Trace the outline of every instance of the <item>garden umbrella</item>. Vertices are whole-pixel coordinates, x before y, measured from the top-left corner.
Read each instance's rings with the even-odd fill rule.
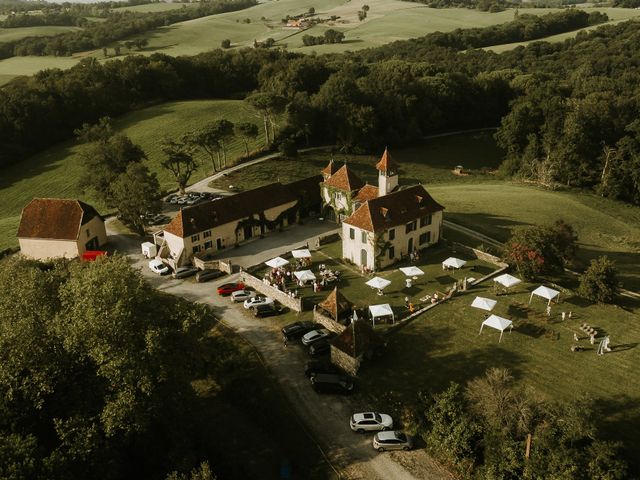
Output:
[[[521,280],[509,274],[504,274],[494,278],[494,282],[496,282],[507,288],[509,288],[522,282],[521,281]]]
[[[402,271],[407,277],[419,276],[424,274],[424,270],[423,272],[420,268],[413,266],[409,266],[411,267],[403,267],[398,270]]]
[[[556,290],[544,286],[540,286],[534,290],[531,294],[529,302],[530,305],[533,295],[536,295],[544,298],[548,300],[548,306],[553,299],[559,296],[560,292]]]
[[[445,266],[454,268],[458,269],[465,265],[467,262],[463,260],[454,257],[450,257],[441,263]]]
[[[264,263],[268,266],[274,268],[278,268],[288,264],[289,262],[285,259],[281,257],[276,257]]]
[[[498,301],[478,296],[473,301],[471,305],[473,307],[488,311],[492,311]]]
[[[303,282],[316,280],[316,278],[315,274],[310,270],[301,270],[303,271],[298,271],[294,272],[294,274],[298,279],[299,280]]]
[[[506,328],[510,328],[510,332],[513,328],[512,321],[495,315],[492,315],[483,321],[479,334],[481,334],[484,326],[488,326],[497,329],[501,331],[499,342],[500,344],[502,337],[503,333]]]
[[[311,256],[309,249],[300,249],[296,250],[292,250],[291,252],[293,257],[296,258],[310,258]]]
[[[388,286],[391,282],[388,280],[384,279],[380,277],[375,277],[366,282],[366,286],[367,285],[373,288],[381,290]]]

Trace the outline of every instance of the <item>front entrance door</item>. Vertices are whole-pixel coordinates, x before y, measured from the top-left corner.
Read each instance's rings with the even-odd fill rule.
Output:
[[[216,241],[216,244],[217,250],[220,250],[224,248],[222,242],[222,238],[218,238]]]
[[[244,239],[246,240],[252,238],[253,234],[252,233],[252,227],[250,224],[249,226],[245,226],[243,230],[244,230]]]
[[[408,254],[411,254],[413,251],[414,250],[413,245],[413,238],[410,238],[408,242]]]
[[[367,251],[364,249],[362,249],[361,252],[361,257],[360,262],[361,266],[367,266]]]

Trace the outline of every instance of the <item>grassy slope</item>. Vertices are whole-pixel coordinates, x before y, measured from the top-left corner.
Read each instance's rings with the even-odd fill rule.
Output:
[[[0,43],[17,40],[31,36],[50,36],[71,31],[76,31],[81,30],[81,28],[72,26],[38,26],[34,27],[6,28],[0,28]]]
[[[115,11],[120,12],[128,11],[133,12],[145,13],[160,12],[178,9],[189,6],[181,3],[170,3],[160,2],[158,3],[153,3],[141,5],[119,7],[113,10]]]
[[[67,142],[34,157],[19,165],[5,170],[0,178],[0,224],[0,249],[17,244],[15,236],[21,210],[32,197],[81,197],[90,202],[96,202],[89,196],[83,195],[77,185],[78,179],[82,172],[81,158],[78,154],[80,149],[74,142]],[[159,166],[163,158],[159,144],[164,134],[175,137],[201,126],[205,118],[211,121],[220,118],[225,118],[233,122],[258,120],[242,101],[218,100],[168,103],[144,109],[124,116],[115,122],[116,129],[130,136],[134,142],[142,146],[148,157],[147,165],[157,173],[163,190],[176,188],[168,173]],[[203,178],[211,171],[210,162],[201,156],[196,156],[201,164],[192,181]],[[229,161],[245,152],[242,140],[233,140],[229,146]],[[250,150],[262,144],[263,137],[259,136],[256,144],[250,145]],[[96,207],[103,208],[99,203],[95,203]]]

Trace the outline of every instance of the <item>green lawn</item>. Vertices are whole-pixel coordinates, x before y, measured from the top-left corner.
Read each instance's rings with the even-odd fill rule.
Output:
[[[103,212],[105,208],[89,196],[82,193],[76,184],[83,170],[82,160],[79,154],[80,147],[73,142],[66,142],[3,171],[0,181],[0,195],[3,201],[0,205],[0,249],[18,244],[15,235],[22,208],[34,197],[58,197],[81,198],[93,204]],[[152,171],[157,172],[163,190],[175,189],[176,185],[168,172],[160,167],[163,156],[160,150],[160,141],[164,135],[176,137],[203,125],[203,119],[213,121],[219,118],[225,118],[231,121],[259,121],[254,111],[242,101],[226,100],[205,100],[168,103],[140,110],[119,118],[115,123],[115,129],[130,136],[133,141],[141,146],[148,156],[146,163]],[[200,167],[191,182],[204,178],[211,170],[210,162],[203,155],[197,155]],[[244,146],[239,138],[229,144],[229,163],[244,153]],[[263,135],[249,146],[251,150],[263,144]]]
[[[387,393],[377,398],[394,413],[398,413],[397,402],[404,404],[412,402],[418,390],[439,391],[445,389],[451,380],[463,384],[492,367],[509,368],[520,386],[532,386],[544,399],[567,400],[585,392],[597,399],[605,414],[600,420],[605,437],[623,441],[630,453],[640,448],[640,439],[637,434],[640,423],[640,372],[636,367],[640,359],[640,322],[637,315],[617,306],[592,305],[563,291],[559,304],[552,307],[552,317],[549,321],[544,314],[546,302],[536,297],[528,306],[529,292],[539,284],[520,284],[511,295],[495,297],[489,282],[427,312],[389,338],[389,347],[386,358],[363,370],[360,383],[370,395],[383,385]],[[480,336],[479,331],[485,312],[469,306],[476,295],[497,299],[498,303],[493,313],[513,320],[515,327],[512,333],[505,332],[502,342],[498,343],[500,331],[485,327]],[[594,348],[579,328],[583,322],[597,329],[601,336],[610,335],[613,352],[599,357]],[[585,347],[585,352],[571,352],[570,348],[574,343]],[[561,311],[573,313],[571,320],[561,321]],[[583,339],[573,342],[574,331]]]
[[[35,56],[23,56],[19,57],[13,57],[0,61],[0,86],[19,76],[28,75],[32,75],[41,70],[53,68],[67,69],[78,63],[80,57],[57,57]]]

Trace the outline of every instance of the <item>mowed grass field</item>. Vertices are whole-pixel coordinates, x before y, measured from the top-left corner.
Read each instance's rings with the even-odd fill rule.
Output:
[[[34,56],[22,56],[20,57],[13,57],[0,61],[0,86],[5,84],[17,77],[22,76],[27,76],[32,75],[42,70],[56,68],[64,69],[71,68],[79,62],[80,56],[64,57]]]
[[[400,164],[400,183],[407,185],[422,183],[438,202],[445,206],[446,218],[501,241],[507,241],[514,227],[537,224],[547,224],[561,218],[574,227],[579,237],[578,268],[584,268],[590,260],[605,254],[617,262],[622,280],[627,288],[640,292],[640,208],[585,193],[552,191],[525,185],[497,180],[491,172],[501,162],[502,154],[492,140],[489,132],[450,136],[431,139],[423,147],[389,151]],[[339,162],[346,161],[362,179],[373,184],[377,183],[375,165],[380,155],[360,155],[356,156],[334,155],[328,151],[303,154],[300,159],[289,160],[281,159],[253,166],[249,169],[231,173],[223,179],[212,183],[213,187],[224,188],[229,184],[246,189],[278,180],[286,182],[318,173],[332,157]],[[462,165],[473,174],[462,177],[453,175],[452,170],[456,165]]]
[[[106,208],[89,195],[83,194],[78,186],[78,180],[84,171],[80,153],[81,147],[73,141],[69,141],[3,171],[0,177],[0,223],[0,250],[17,244],[16,232],[22,208],[34,197],[82,198],[93,204],[104,214]],[[147,108],[124,116],[114,122],[115,130],[127,135],[146,152],[148,159],[145,164],[157,174],[163,190],[174,190],[178,187],[169,172],[161,168],[160,163],[164,158],[160,148],[160,142],[165,135],[176,138],[183,134],[203,126],[206,122],[223,118],[233,122],[252,121],[261,126],[261,120],[250,107],[241,101],[227,100],[206,100],[204,101],[175,102]],[[192,182],[206,177],[213,170],[207,157],[197,153],[195,157],[199,163],[198,171],[192,176]],[[228,144],[228,164],[245,153],[243,141],[238,138]],[[255,142],[249,144],[250,151],[262,146],[265,137],[261,133]]]
[[[112,10],[119,12],[127,11],[145,13],[160,12],[184,8],[188,7],[189,5],[182,3],[175,2],[177,3],[157,2],[159,3],[151,3],[142,5],[128,6],[119,7]]]
[[[33,27],[7,28],[0,28],[0,43],[18,40],[28,37],[45,36],[52,36],[61,33],[65,33],[71,31],[77,31],[82,29],[80,27],[68,26],[35,26]]]

